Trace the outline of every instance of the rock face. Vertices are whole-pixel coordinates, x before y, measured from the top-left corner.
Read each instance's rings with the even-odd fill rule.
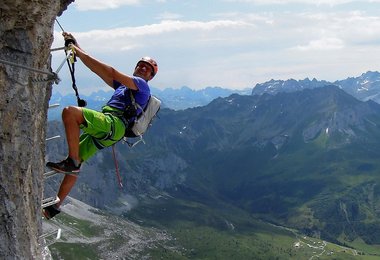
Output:
[[[52,30],[55,18],[62,13],[73,0],[38,0],[32,1],[10,0],[3,0],[0,6],[0,135],[0,259],[41,259],[41,250],[38,239],[42,232],[41,225],[41,203],[43,188],[43,180],[42,176],[44,169],[45,131],[48,103],[51,93],[52,81],[35,82],[36,79],[43,80],[48,76],[22,67],[18,65],[45,71],[50,71],[50,49],[53,38]],[[8,61],[16,64],[7,64]]]

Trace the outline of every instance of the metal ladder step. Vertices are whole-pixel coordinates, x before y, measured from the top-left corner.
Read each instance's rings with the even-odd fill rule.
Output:
[[[59,172],[52,170],[47,172],[46,172],[43,174],[44,178],[45,179],[46,179],[57,174]]]
[[[62,228],[57,228],[59,229],[44,234],[39,237],[40,242],[46,248],[58,241],[61,237]],[[57,196],[55,197],[50,197],[42,200],[42,205],[41,203],[42,208],[43,208],[56,204],[60,202],[60,200]],[[53,170],[47,172],[44,172],[43,176],[45,180],[46,179],[57,174],[57,172]],[[49,109],[53,109],[58,107],[60,106],[59,102],[54,104],[50,104],[48,108]],[[61,137],[60,135],[56,135],[56,136],[49,137],[44,140],[48,141],[56,139]],[[58,76],[55,83],[58,84],[59,80]],[[56,76],[58,72],[59,71],[57,71]]]
[[[50,232],[47,233],[40,236],[39,239],[44,241],[44,246],[47,247],[53,244],[58,241],[61,237],[62,230],[60,229],[62,228],[58,228],[57,230]]]
[[[40,239],[46,239],[48,237],[52,236],[56,234],[56,238],[55,238],[56,240],[60,239],[61,235],[61,230],[62,232],[61,228],[58,228],[57,230],[50,232],[47,233],[40,236]]]
[[[53,104],[49,105],[48,109],[55,108],[60,106],[60,104],[56,103],[58,104]]]
[[[55,197],[50,197],[42,200],[42,208],[44,208],[55,204],[61,201],[60,200],[57,196]]]
[[[55,135],[57,136],[53,136],[45,139],[47,141],[54,140],[52,139],[57,139],[61,137],[60,135]]]
[[[50,177],[55,176],[57,174],[70,175],[73,173],[60,172],[53,170],[46,172],[43,174],[44,179],[46,179]]]

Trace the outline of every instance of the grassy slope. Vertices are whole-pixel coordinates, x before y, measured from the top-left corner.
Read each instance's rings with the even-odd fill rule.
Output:
[[[361,259],[365,260],[378,259],[378,256],[372,256],[368,254],[380,254],[380,248],[370,247],[366,245],[361,248],[364,254],[352,249],[329,243],[322,249],[313,247],[320,247],[324,241],[303,236],[294,231],[243,218],[233,220],[242,222],[241,230],[236,227],[232,229],[225,223],[226,227],[222,228],[218,222],[218,217],[213,216],[216,223],[216,227],[199,225],[200,221],[180,221],[172,222],[167,220],[166,215],[161,212],[174,213],[170,210],[158,211],[156,206],[163,207],[161,203],[154,203],[155,206],[147,217],[153,217],[157,220],[152,221],[146,220],[145,225],[157,225],[164,229],[163,224],[156,221],[162,216],[164,225],[169,225],[168,230],[176,239],[169,244],[163,245],[159,243],[144,252],[141,256],[148,256],[152,259],[307,259],[318,254],[318,259]],[[63,241],[55,244],[50,247],[54,259],[101,259],[96,245],[89,243],[67,243]],[[93,231],[87,230],[93,228],[91,222],[86,223],[79,221],[78,231],[91,237]],[[119,237],[111,237],[107,244],[117,244],[122,242]],[[206,213],[204,208],[200,207],[203,214],[197,216],[199,217],[214,213]],[[139,212],[135,211],[132,217],[142,219],[138,217]],[[190,209],[199,208],[195,205],[191,205]],[[193,217],[199,213],[195,209]],[[72,226],[72,218],[68,224]],[[294,246],[299,241],[299,247]],[[235,222],[235,226],[241,224]],[[98,231],[102,228],[96,227]]]
[[[127,217],[148,226],[156,226],[169,231],[176,239],[173,246],[178,251],[172,251],[160,246],[148,251],[154,259],[307,259],[313,256],[319,255],[319,259],[331,259],[332,254],[336,259],[371,259],[370,254],[380,255],[380,249],[373,246],[355,244],[362,255],[358,256],[358,251],[330,243],[323,244],[322,240],[311,238],[301,234],[294,230],[283,228],[259,221],[240,209],[227,206],[221,209],[214,209],[199,203],[169,198],[157,200],[145,201],[144,207],[138,208],[129,213]],[[299,241],[299,247],[294,246]]]

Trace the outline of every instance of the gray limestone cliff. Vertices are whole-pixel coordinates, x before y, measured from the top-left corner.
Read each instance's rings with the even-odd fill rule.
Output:
[[[45,131],[48,103],[51,93],[52,81],[35,82],[36,79],[43,80],[48,77],[44,73],[34,72],[30,68],[45,71],[50,71],[50,49],[53,39],[53,26],[56,17],[62,13],[73,0],[38,0],[32,1],[10,0],[3,0],[0,5],[0,124],[0,259],[41,259],[41,249],[38,239],[42,232],[41,223],[41,203],[43,188],[43,180],[45,145]]]

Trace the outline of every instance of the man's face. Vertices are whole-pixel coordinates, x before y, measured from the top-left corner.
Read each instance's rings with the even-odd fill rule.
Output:
[[[152,66],[148,63],[141,61],[140,60],[137,64],[133,75],[136,76],[138,76],[148,81],[148,80],[152,79],[153,70]]]

